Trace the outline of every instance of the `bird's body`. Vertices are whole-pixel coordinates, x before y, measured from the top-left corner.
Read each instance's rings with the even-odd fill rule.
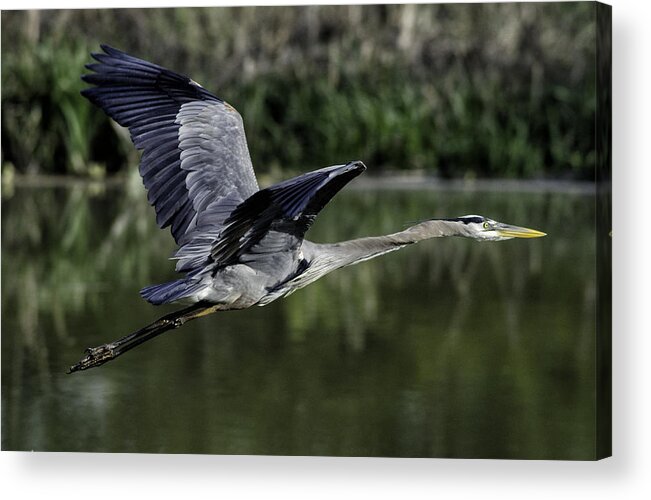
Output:
[[[242,118],[234,108],[187,77],[103,45],[103,53],[92,55],[99,63],[86,65],[92,72],[82,78],[93,86],[81,92],[121,125],[128,128],[135,146],[143,151],[140,172],[160,228],[169,227],[178,246],[176,270],[185,276],[175,281],[142,288],[141,295],[152,304],[183,303],[189,306],[115,342],[87,350],[87,355],[71,368],[71,372],[98,366],[149,339],[192,319],[217,311],[262,306],[287,295],[342,267],[367,260],[422,240],[436,237],[459,236],[488,240],[544,236],[541,232],[503,224],[481,216],[466,216],[447,219],[429,219],[397,233],[330,244],[317,244],[303,238],[320,211],[338,191],[367,168],[361,161],[354,161],[313,171],[259,190],[250,158]]]

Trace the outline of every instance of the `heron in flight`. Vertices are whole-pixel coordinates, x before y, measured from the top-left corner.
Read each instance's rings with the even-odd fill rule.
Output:
[[[120,125],[126,127],[136,148],[143,151],[139,168],[150,203],[155,208],[157,225],[161,228],[169,227],[178,248],[175,254],[176,270],[185,275],[176,281],[144,287],[139,294],[151,304],[181,303],[187,306],[111,343],[87,349],[84,357],[69,369],[70,373],[102,365],[161,333],[179,327],[188,321],[218,311],[242,309],[266,305],[279,298],[286,296],[337,269],[364,261],[430,238],[456,236],[488,241],[545,236],[540,231],[509,225],[478,215],[426,220],[401,231],[391,234],[321,245],[303,238],[319,213],[337,192],[367,168],[361,161],[352,161],[309,172],[263,189],[259,189],[251,162],[241,116],[232,106],[187,77],[102,44],[103,53],[91,54],[97,62],[85,66],[93,72],[81,78],[92,86],[83,90],[82,95],[98,106]]]

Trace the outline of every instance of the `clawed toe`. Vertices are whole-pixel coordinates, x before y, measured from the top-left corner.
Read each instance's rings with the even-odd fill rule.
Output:
[[[114,358],[115,356],[112,344],[107,344],[92,348],[86,348],[85,351],[86,355],[76,364],[70,367],[67,372],[69,374],[80,371],[99,366]]]

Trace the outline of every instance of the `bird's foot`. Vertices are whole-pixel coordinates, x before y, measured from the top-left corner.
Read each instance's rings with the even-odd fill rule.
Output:
[[[106,344],[96,347],[85,349],[86,354],[79,362],[71,366],[67,372],[69,374],[80,371],[99,366],[117,357],[114,351],[115,345],[112,343]]]
[[[214,312],[218,306],[198,303],[185,309],[175,312],[157,320],[152,323],[113,342],[86,349],[85,356],[76,364],[69,367],[68,374],[100,366],[120,356],[131,349],[169,330],[178,328],[188,321]]]

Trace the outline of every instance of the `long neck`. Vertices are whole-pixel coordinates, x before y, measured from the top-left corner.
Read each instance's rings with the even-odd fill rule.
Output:
[[[314,255],[316,262],[329,270],[327,272],[342,267],[358,263],[427,239],[439,237],[456,236],[467,236],[464,225],[458,221],[446,220],[428,220],[410,227],[402,231],[382,236],[368,237],[345,241],[332,244],[314,244]]]

